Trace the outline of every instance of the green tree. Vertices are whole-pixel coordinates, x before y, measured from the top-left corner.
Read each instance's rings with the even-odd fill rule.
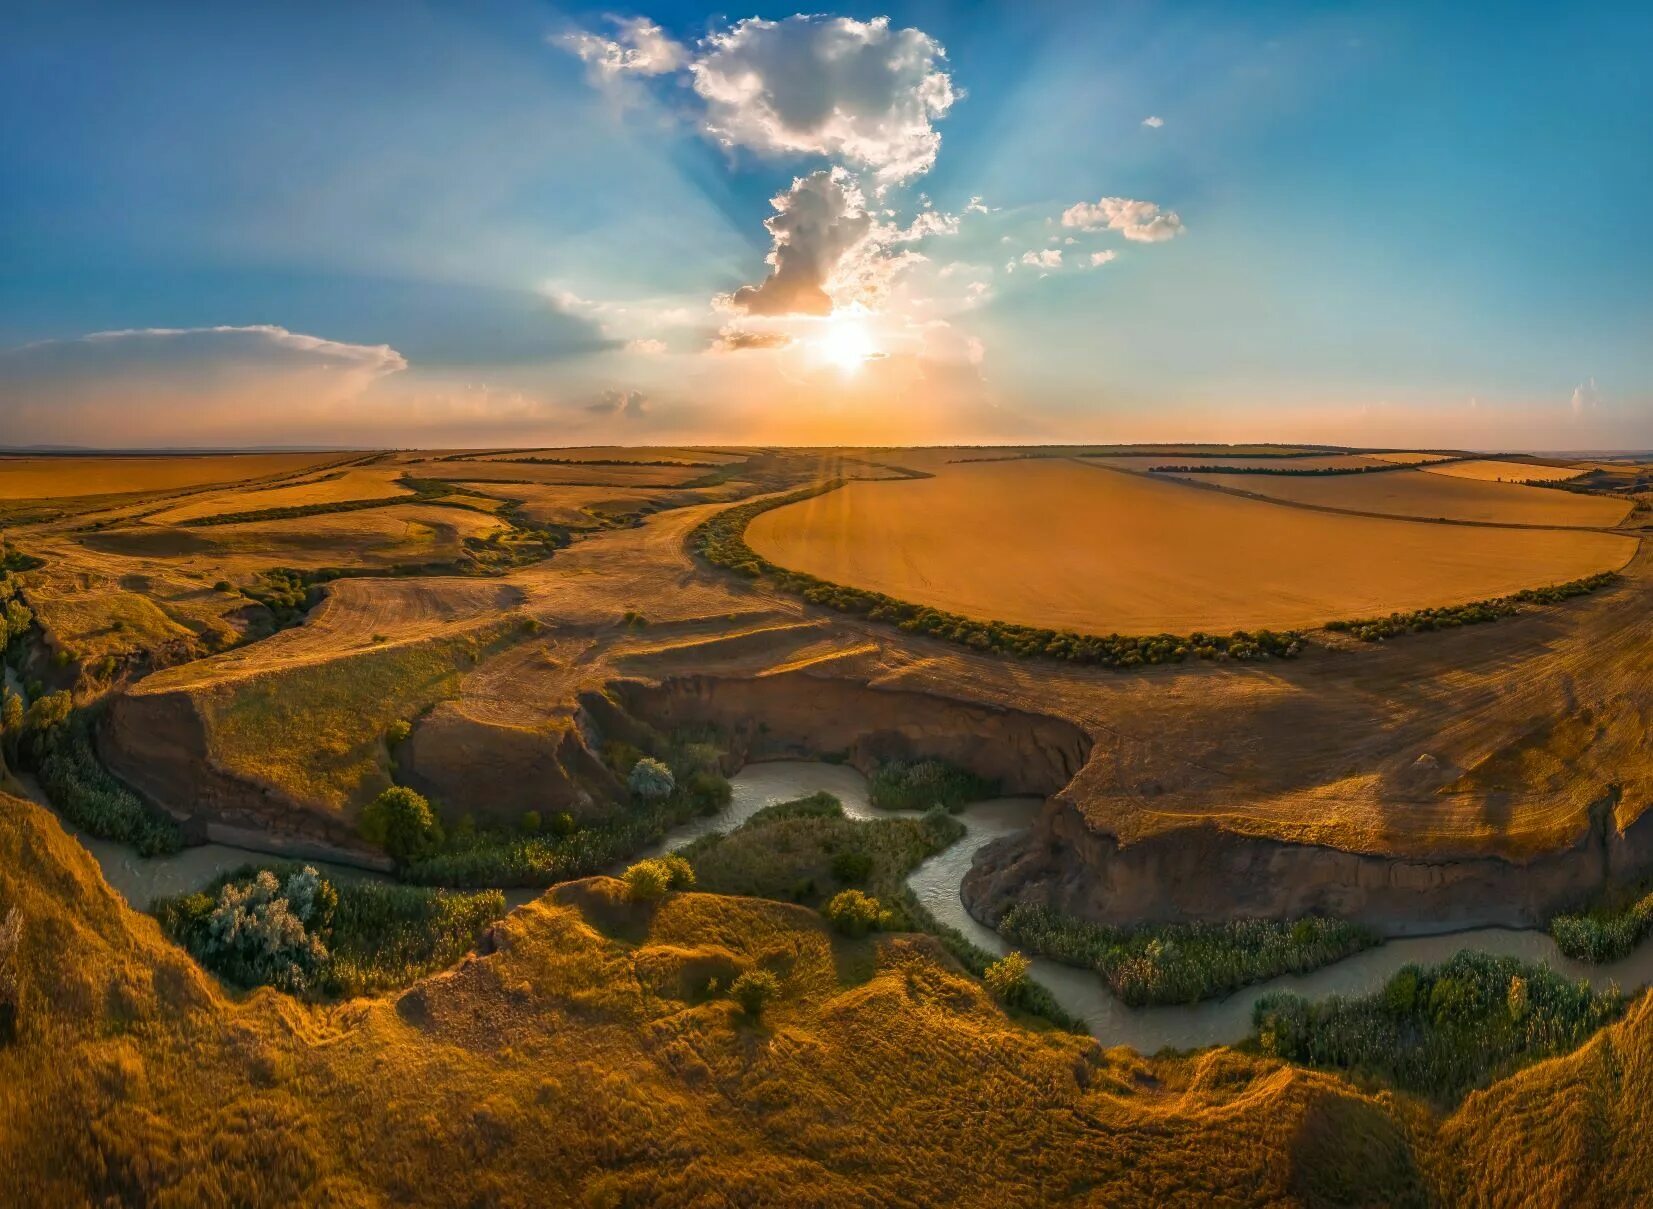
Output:
[[[669,767],[660,761],[649,757],[644,757],[636,762],[631,769],[628,778],[628,787],[633,795],[647,800],[659,800],[670,796],[675,787],[675,779]]]
[[[440,825],[425,798],[407,787],[395,786],[384,791],[363,810],[360,823],[363,836],[373,843],[380,845],[399,864],[407,864],[434,853],[440,846],[442,838]]]
[[[823,912],[826,917],[841,934],[859,938],[877,926],[881,908],[878,900],[856,889],[848,889],[836,894],[826,905]]]
[[[58,691],[39,698],[30,705],[24,718],[25,726],[29,731],[40,734],[51,730],[67,721],[72,713],[73,703],[71,695],[65,691]]]
[[[1014,1003],[1021,995],[1028,983],[1031,966],[1030,960],[1019,951],[1013,951],[1004,957],[988,966],[984,972],[983,980],[989,991],[1001,1002],[1007,1004]]]

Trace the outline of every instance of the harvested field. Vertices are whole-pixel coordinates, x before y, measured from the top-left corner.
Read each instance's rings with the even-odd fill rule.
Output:
[[[483,538],[502,528],[498,521],[474,510],[427,505],[403,505],[198,528],[146,525],[100,531],[81,536],[80,544],[96,552],[132,559],[164,559],[176,567],[235,573],[281,567],[386,567],[397,564],[445,562],[459,556],[464,538]]]
[[[486,461],[505,461],[524,458],[554,459],[570,462],[609,462],[646,463],[658,461],[693,463],[729,464],[745,460],[748,454],[742,451],[684,446],[652,447],[587,446],[526,449],[479,453],[469,460]]]
[[[1437,518],[1500,524],[1581,527],[1613,527],[1629,513],[1630,501],[1562,492],[1511,483],[1405,469],[1383,474],[1312,477],[1240,475],[1198,475],[1198,482],[1277,500],[1329,508],[1426,519]]]
[[[747,532],[752,548],[782,566],[977,618],[1106,634],[1311,627],[1331,619],[1466,602],[1621,567],[1635,552],[1635,539],[1598,533],[1463,528],[1310,512],[1064,461],[1033,460],[954,467],[932,479],[857,484],[758,516]]]
[[[340,461],[341,454],[311,454],[179,455],[100,457],[0,457],[0,500],[49,499],[159,492],[280,475]]]
[[[406,472],[400,467],[360,466],[286,485],[261,489],[218,492],[195,497],[175,507],[146,517],[151,524],[169,525],[206,517],[279,508],[302,507],[370,499],[390,498],[412,494],[395,481]]]
[[[539,523],[564,525],[574,528],[588,528],[609,517],[632,517],[641,513],[726,498],[732,493],[726,488],[704,494],[679,490],[533,483],[472,483],[470,488],[500,499],[520,504],[523,515]]]
[[[1578,477],[1587,472],[1586,468],[1517,462],[1492,459],[1477,459],[1424,468],[1430,473],[1454,477],[1503,482],[1564,481]]]
[[[415,477],[429,477],[457,483],[509,482],[543,484],[655,487],[679,487],[711,473],[709,468],[690,466],[533,464],[503,461],[464,461],[436,462],[414,467]]]
[[[1375,460],[1416,464],[1431,463],[1449,459],[1457,455],[1434,452],[1400,451],[1373,451],[1364,455]]]

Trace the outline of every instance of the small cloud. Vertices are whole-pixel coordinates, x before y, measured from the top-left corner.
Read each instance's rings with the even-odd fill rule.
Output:
[[[1164,126],[1164,119],[1156,115],[1151,115],[1142,120],[1141,126],[1153,129],[1158,129]]]
[[[1097,267],[1109,263],[1117,258],[1117,252],[1110,249],[1091,253],[1089,259],[1090,266]]]
[[[606,81],[628,74],[655,76],[677,71],[689,65],[687,48],[667,37],[659,26],[643,18],[611,19],[616,29],[616,38],[609,39],[584,31],[569,33],[551,40],[587,62],[595,76]]]
[[[992,208],[985,205],[983,199],[979,194],[971,197],[964,208],[963,213],[967,214],[978,213],[985,214],[991,212]]]
[[[783,332],[743,328],[731,325],[722,329],[711,345],[711,351],[725,353],[751,350],[776,349],[787,347],[794,342],[791,336]]]
[[[1030,250],[1021,256],[1021,264],[1048,269],[1057,269],[1061,267],[1063,262],[1063,252],[1059,249]]]
[[[991,284],[979,280],[968,283],[965,288],[964,297],[965,304],[969,306],[979,305],[991,296]]]
[[[639,338],[628,341],[625,347],[626,351],[642,355],[658,355],[663,354],[668,350],[664,341],[651,338]]]
[[[1593,410],[1599,405],[1600,395],[1593,376],[1574,388],[1571,399],[1571,409],[1575,415],[1581,414],[1587,410]]]
[[[605,415],[628,420],[642,419],[647,413],[649,400],[641,391],[613,389],[604,392],[598,400],[585,408],[588,412],[599,415]]]
[[[1062,226],[1088,231],[1108,229],[1117,230],[1129,240],[1140,242],[1164,242],[1184,233],[1185,228],[1179,215],[1173,211],[1162,211],[1158,205],[1151,202],[1117,197],[1103,197],[1096,203],[1077,203],[1061,215]]]

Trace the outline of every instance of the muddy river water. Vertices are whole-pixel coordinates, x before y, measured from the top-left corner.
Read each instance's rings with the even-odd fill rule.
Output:
[[[1270,991],[1291,990],[1312,998],[1373,992],[1403,965],[1437,963],[1466,948],[1546,963],[1569,978],[1587,980],[1600,989],[1615,982],[1628,994],[1653,982],[1653,943],[1645,943],[1621,963],[1591,967],[1563,957],[1546,933],[1492,928],[1396,939],[1306,975],[1286,976],[1243,989],[1225,999],[1186,1006],[1131,1009],[1112,997],[1096,973],[1035,958],[1032,973],[1072,1015],[1082,1018],[1104,1046],[1124,1045],[1148,1054],[1167,1046],[1182,1049],[1237,1042],[1249,1035],[1253,1002]],[[935,916],[990,952],[1005,953],[1012,947],[965,911],[958,890],[976,851],[989,842],[1027,827],[1041,803],[1035,798],[1005,798],[970,804],[958,816],[968,830],[965,837],[912,872],[908,885]],[[653,852],[668,851],[709,832],[730,830],[767,805],[824,790],[838,797],[850,818],[891,817],[871,807],[866,779],[851,767],[810,762],[782,761],[747,765],[734,778],[731,806],[712,818],[697,818],[675,829]],[[140,910],[155,897],[198,889],[220,874],[268,857],[224,845],[205,845],[168,857],[144,860],[121,845],[75,833],[100,864],[109,883]],[[340,880],[378,875],[322,862],[310,862]],[[535,898],[539,891],[510,888],[505,896],[512,907]]]

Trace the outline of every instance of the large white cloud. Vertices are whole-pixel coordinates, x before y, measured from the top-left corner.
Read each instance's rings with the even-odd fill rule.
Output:
[[[771,316],[791,314],[826,315],[843,306],[875,307],[886,295],[895,277],[906,267],[924,258],[910,250],[895,250],[895,246],[920,238],[929,232],[900,229],[873,216],[855,179],[843,168],[831,168],[795,179],[789,189],[770,200],[775,212],[765,223],[772,240],[769,275],[759,285],[742,287],[726,298],[726,305],[749,314]]]
[[[1062,226],[1089,231],[1108,229],[1118,230],[1128,239],[1140,242],[1163,242],[1184,233],[1185,227],[1175,211],[1163,210],[1155,203],[1118,197],[1103,197],[1096,203],[1077,203],[1062,214]]]
[[[933,165],[941,142],[932,122],[945,116],[957,98],[945,66],[944,47],[918,29],[891,30],[887,16],[863,22],[851,18],[799,15],[776,21],[749,18],[704,39],[703,52],[690,64],[695,90],[706,104],[705,129],[722,143],[771,154],[818,154],[872,172],[880,183],[900,182],[924,173]]]

